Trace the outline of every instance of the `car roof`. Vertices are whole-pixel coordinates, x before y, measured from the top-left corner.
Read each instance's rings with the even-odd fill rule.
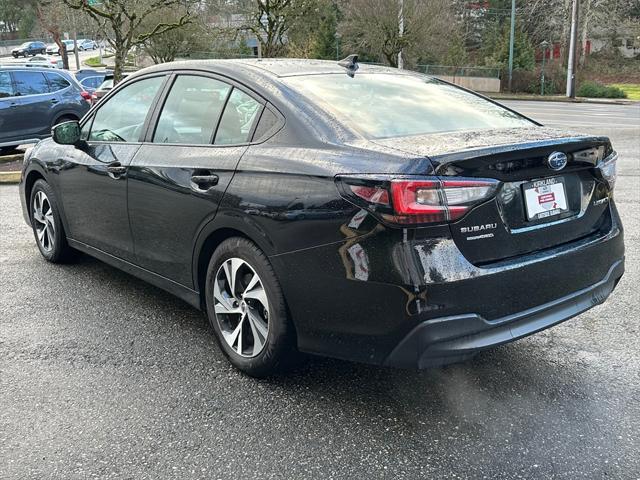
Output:
[[[146,68],[135,74],[157,71],[166,71],[186,69],[205,70],[223,73],[232,73],[243,76],[254,77],[256,72],[260,72],[267,76],[278,78],[302,75],[345,73],[346,69],[340,66],[336,61],[301,59],[239,59],[193,60],[171,62]],[[358,73],[379,73],[410,74],[414,73],[384,66],[364,64],[360,63]]]

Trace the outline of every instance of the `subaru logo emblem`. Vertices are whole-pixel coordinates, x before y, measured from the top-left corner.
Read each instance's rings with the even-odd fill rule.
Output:
[[[547,164],[550,169],[557,171],[561,170],[567,165],[568,159],[566,154],[562,152],[557,152],[557,151],[550,154],[547,159]]]

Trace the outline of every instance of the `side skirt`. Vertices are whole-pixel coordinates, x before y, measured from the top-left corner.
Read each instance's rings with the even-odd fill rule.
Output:
[[[201,310],[201,304],[199,292],[190,289],[174,281],[126,261],[114,256],[94,247],[67,237],[68,244],[74,248],[141,279],[178,297],[199,310]]]

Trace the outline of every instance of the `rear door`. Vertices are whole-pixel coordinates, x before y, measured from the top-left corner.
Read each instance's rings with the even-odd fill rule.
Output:
[[[163,105],[156,110],[155,119],[147,134],[147,140],[135,157],[130,168],[128,190],[129,214],[135,247],[136,263],[147,269],[189,287],[193,286],[191,267],[194,241],[201,227],[213,218],[241,157],[246,150],[254,128],[255,121],[263,107],[262,100],[226,80],[219,77],[185,72],[175,75]]]
[[[19,114],[20,99],[16,95],[10,71],[0,71],[0,143],[8,141],[19,136],[20,132],[20,128],[17,121],[17,117]]]
[[[38,71],[20,70],[12,71],[17,94],[20,98],[19,115],[15,116],[15,126],[23,138],[27,138],[31,136],[38,136],[50,134],[51,120],[51,112],[55,110],[56,106],[59,101],[56,95],[49,93],[49,85],[43,73]]]

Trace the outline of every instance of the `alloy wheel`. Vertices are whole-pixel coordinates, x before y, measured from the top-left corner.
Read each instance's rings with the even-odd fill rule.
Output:
[[[34,197],[33,206],[33,218],[35,222],[35,226],[38,242],[44,251],[49,252],[53,250],[55,240],[55,224],[52,207],[48,198],[43,191],[37,191]]]
[[[225,341],[234,352],[243,357],[251,358],[257,356],[263,349],[267,341],[269,328],[269,303],[262,281],[256,272],[246,261],[239,258],[231,258],[224,261],[216,273],[214,284],[214,309],[219,328]]]

